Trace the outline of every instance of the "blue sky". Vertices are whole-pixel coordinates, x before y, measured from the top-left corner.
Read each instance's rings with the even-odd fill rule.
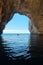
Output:
[[[17,12],[16,15],[15,13],[13,17],[6,26],[4,30],[28,30],[29,18],[27,16],[18,14]]]

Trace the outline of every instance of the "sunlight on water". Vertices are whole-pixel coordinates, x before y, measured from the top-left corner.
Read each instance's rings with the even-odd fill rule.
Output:
[[[1,61],[1,63],[3,62],[4,64],[5,65],[5,62],[8,62],[6,63],[7,65],[13,64],[14,63],[16,65],[17,62],[17,65],[18,65],[18,63],[22,65],[23,62],[23,65],[25,65],[25,64],[27,65],[28,62],[28,65],[43,65],[43,34],[42,35],[40,34],[39,36],[38,34],[2,34],[2,36],[0,36],[0,61]],[[9,64],[7,64],[9,62]],[[26,63],[24,64],[24,63]],[[1,64],[2,65],[2,64]]]
[[[28,54],[30,42],[29,39],[30,41],[30,34],[18,34],[20,35],[16,34],[4,34],[2,35],[4,40],[4,41],[3,45],[6,53],[7,53],[7,56],[11,57],[11,58],[16,60],[17,56],[19,60],[21,58],[27,59],[31,57],[29,52],[29,54]]]

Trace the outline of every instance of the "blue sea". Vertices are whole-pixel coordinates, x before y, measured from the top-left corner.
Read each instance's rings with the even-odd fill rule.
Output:
[[[2,34],[0,37],[0,63],[2,63],[3,61],[4,65],[7,63],[8,64],[15,64],[15,65],[19,63],[19,64],[23,64],[21,63],[26,64],[28,63],[30,65],[31,64],[35,65],[33,64],[42,64],[43,62],[42,58],[43,60],[43,35],[33,34],[22,34],[24,33],[20,34],[15,34],[17,33],[13,34]]]
[[[30,42],[29,39],[30,41],[30,34],[3,34],[2,37],[3,35],[4,43],[2,43],[4,47],[4,49],[7,54],[8,57],[9,55],[9,58],[13,58],[11,59],[16,60],[18,56],[18,59],[25,58],[23,59],[27,59],[31,57],[30,53],[28,54]]]

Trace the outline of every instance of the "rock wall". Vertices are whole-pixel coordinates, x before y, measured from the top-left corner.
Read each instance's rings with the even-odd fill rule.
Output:
[[[22,16],[22,14],[27,16],[31,19],[29,31],[30,30],[32,34],[33,32],[36,33],[37,32],[38,33],[42,33],[43,35],[43,0],[0,0],[0,34],[1,34],[6,25],[12,18],[15,12],[16,13],[20,13]]]

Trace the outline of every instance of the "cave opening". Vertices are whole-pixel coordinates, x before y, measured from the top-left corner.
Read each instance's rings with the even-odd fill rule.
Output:
[[[28,17],[24,15],[18,14],[20,13],[15,13],[13,17],[7,24],[4,30],[3,29],[3,33],[30,33],[30,21],[29,17]]]

